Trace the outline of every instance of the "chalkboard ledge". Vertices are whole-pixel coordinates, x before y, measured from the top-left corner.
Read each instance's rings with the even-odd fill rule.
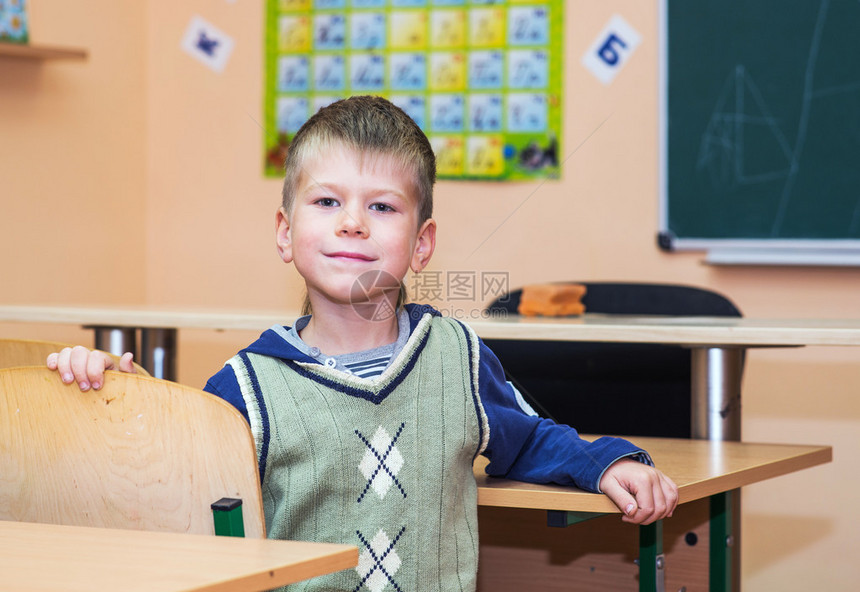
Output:
[[[860,241],[856,246],[842,248],[822,247],[772,248],[762,247],[713,247],[708,249],[705,263],[713,265],[754,265],[777,266],[811,266],[860,267]]]

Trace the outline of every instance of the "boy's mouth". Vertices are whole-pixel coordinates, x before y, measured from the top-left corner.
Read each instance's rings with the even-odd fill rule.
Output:
[[[361,253],[339,251],[341,252],[336,252],[327,254],[328,257],[332,258],[348,260],[359,261],[374,261],[375,258],[365,255]]]

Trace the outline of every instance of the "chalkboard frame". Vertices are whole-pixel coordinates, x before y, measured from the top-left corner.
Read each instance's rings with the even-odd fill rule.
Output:
[[[657,246],[664,251],[708,251],[706,262],[716,264],[811,265],[832,266],[860,266],[860,240],[851,237],[817,238],[786,237],[766,238],[680,236],[673,231],[670,222],[670,211],[674,198],[669,193],[670,148],[669,143],[669,92],[669,45],[670,41],[669,2],[682,0],[658,0],[659,29],[658,33],[659,55],[658,74],[659,110],[658,119],[659,141],[659,230],[657,236]]]

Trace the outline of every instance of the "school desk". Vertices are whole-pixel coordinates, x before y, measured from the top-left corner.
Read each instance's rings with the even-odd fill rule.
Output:
[[[832,461],[832,448],[828,446],[785,445],[637,437],[633,439],[636,444],[648,450],[656,464],[679,486],[680,505],[710,497],[709,542],[709,588],[711,592],[724,592],[732,589],[732,542],[737,533],[733,531],[730,498],[740,487]],[[547,526],[567,526],[604,514],[620,514],[618,510],[606,496],[589,493],[570,487],[531,484],[489,477],[484,471],[487,461],[481,457],[475,464],[479,506],[547,510]],[[663,592],[666,570],[672,569],[663,556],[663,520],[652,525],[640,527],[639,560],[639,591]]]
[[[749,347],[860,346],[860,319],[764,319],[721,317],[653,317],[587,314],[572,318],[533,318],[513,317],[468,321],[480,337],[490,339],[539,340],[669,344],[691,348],[693,437],[712,440],[740,440],[740,384],[743,353]],[[138,309],[120,307],[104,308],[1,305],[0,321],[35,322],[82,325],[95,331],[96,347],[115,353],[131,350],[138,330],[141,334],[142,350],[139,361],[155,376],[175,380],[175,347],[178,328],[262,331],[275,324],[293,324],[297,313],[160,309],[154,307]],[[737,532],[734,563],[737,579],[741,538]],[[734,496],[736,527],[739,523],[739,496]]]
[[[358,561],[358,548],[344,545],[130,530],[0,521],[0,588],[20,592],[113,592],[117,590],[159,592],[197,591],[202,592],[255,592],[354,567]]]

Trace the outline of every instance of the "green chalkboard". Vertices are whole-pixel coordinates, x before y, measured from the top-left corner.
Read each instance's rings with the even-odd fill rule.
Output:
[[[711,244],[748,240],[782,244],[860,240],[860,0],[663,0],[662,5],[662,189],[660,245],[665,249],[706,247]]]

